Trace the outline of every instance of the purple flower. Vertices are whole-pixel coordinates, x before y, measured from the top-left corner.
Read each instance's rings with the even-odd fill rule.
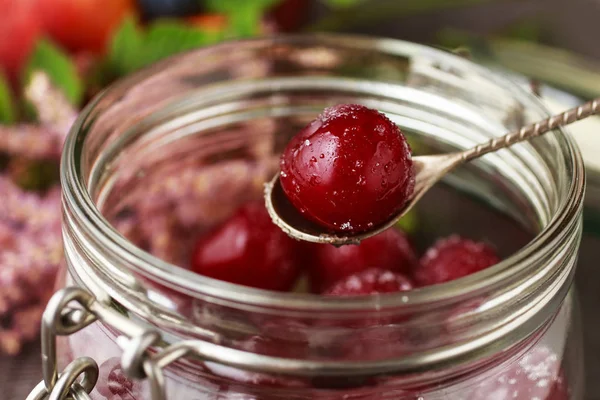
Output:
[[[6,171],[0,171],[0,193],[2,197],[0,204],[0,353],[17,354],[26,342],[37,339],[41,316],[48,300],[54,290],[54,283],[59,266],[63,261],[61,229],[60,189],[57,184],[44,193],[26,191],[11,180]],[[26,91],[26,96],[36,108],[40,125],[0,126],[0,153],[28,160],[54,160],[58,162],[65,137],[76,115],[76,111],[67,102],[62,94],[50,84],[48,77],[41,73],[35,73]]]

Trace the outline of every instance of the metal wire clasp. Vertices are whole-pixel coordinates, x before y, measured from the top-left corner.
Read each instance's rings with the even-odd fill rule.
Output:
[[[95,300],[91,294],[79,288],[72,287],[61,290],[54,295],[49,302],[44,312],[41,323],[42,365],[43,379],[28,396],[26,400],[64,400],[70,397],[74,399],[87,400],[96,383],[99,371],[96,362],[89,357],[81,357],[71,362],[59,375],[57,363],[56,342],[57,336],[64,336],[72,334],[81,330],[96,320],[96,316],[89,311],[89,307]],[[82,379],[78,381],[80,375]]]
[[[125,373],[132,378],[149,380],[153,400],[163,400],[165,396],[164,379],[161,371],[163,358],[159,355],[155,358],[149,356],[148,349],[160,342],[161,337],[156,331],[138,326],[116,311],[99,303],[89,292],[77,287],[70,287],[58,291],[50,300],[44,312],[41,323],[42,365],[43,379],[31,392],[26,400],[90,400],[89,394],[95,387],[99,373],[98,363],[88,357],[80,357],[71,362],[62,372],[58,373],[56,343],[58,336],[67,336],[78,332],[97,320],[101,320],[108,325],[120,328],[129,340],[123,347],[124,352],[121,361],[121,365]]]

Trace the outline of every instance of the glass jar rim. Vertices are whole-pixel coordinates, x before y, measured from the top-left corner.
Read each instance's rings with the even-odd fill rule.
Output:
[[[63,202],[80,222],[84,231],[97,243],[143,273],[158,279],[185,292],[193,293],[201,286],[203,294],[228,301],[241,302],[256,306],[267,306],[275,304],[279,307],[301,310],[320,309],[326,311],[367,309],[427,304],[478,292],[490,287],[500,285],[516,273],[530,266],[533,260],[537,259],[545,248],[551,248],[560,240],[563,227],[578,217],[578,212],[582,206],[585,183],[585,177],[582,157],[572,138],[560,129],[561,150],[571,167],[571,179],[567,193],[549,222],[533,239],[530,243],[491,268],[457,280],[429,287],[420,288],[407,293],[342,298],[305,294],[274,292],[237,285],[202,276],[162,260],[141,249],[120,235],[95,205],[82,170],[82,152],[87,130],[85,126],[98,102],[111,92],[110,87],[86,106],[73,125],[66,141],[61,164],[61,180],[63,188]],[[312,42],[324,46],[328,44],[339,44],[358,49],[368,49],[390,55],[426,54],[457,67],[467,68],[506,88],[519,100],[538,111],[548,114],[541,101],[515,83],[481,66],[453,54],[426,46],[400,40],[368,37],[356,35],[316,34],[282,36],[227,42],[181,54],[138,72],[116,83],[113,87],[130,87],[175,63],[181,58],[228,50],[233,47],[246,46],[267,46],[278,43]]]

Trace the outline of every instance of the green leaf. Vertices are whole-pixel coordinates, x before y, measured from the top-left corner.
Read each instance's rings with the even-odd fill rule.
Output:
[[[261,20],[262,14],[260,10],[250,8],[243,12],[239,12],[229,15],[230,32],[232,36],[240,38],[253,36],[259,33],[259,28]]]
[[[423,14],[429,12],[439,12],[444,10],[457,9],[492,2],[496,0],[382,0],[377,2],[376,6],[370,1],[358,1],[350,7],[339,8],[335,12],[329,13],[324,17],[308,28],[309,31],[326,31],[347,30],[352,28],[367,27],[409,16]]]
[[[138,60],[140,66],[145,66],[162,59],[181,52],[212,44],[220,37],[213,32],[208,32],[195,27],[189,27],[178,22],[165,20],[163,21],[158,21],[151,25],[143,42],[143,48]]]
[[[143,45],[143,36],[138,27],[135,18],[126,18],[122,23],[115,33],[110,44],[108,60],[111,67],[116,75],[124,75],[136,69],[137,61],[136,57]]]
[[[59,162],[52,160],[30,160],[17,158],[11,160],[12,167],[9,171],[10,178],[22,188],[29,191],[43,191],[48,189],[59,182]]]
[[[227,15],[230,26],[230,35],[234,37],[249,37],[258,34],[263,15],[270,9],[280,2],[280,0],[229,0],[225,1],[219,0],[208,0],[207,5],[208,9],[214,12]]]
[[[50,78],[53,84],[62,90],[69,101],[75,106],[79,105],[82,98],[84,89],[83,84],[77,72],[75,65],[66,53],[54,44],[48,40],[42,39],[37,43],[35,48],[25,69],[25,82],[27,82],[32,72],[38,70],[44,71]]]
[[[537,42],[541,40],[544,32],[542,27],[544,26],[543,21],[539,20],[534,20],[528,19],[526,20],[518,21],[508,27],[502,32],[499,32],[501,36],[514,39],[530,41]]]
[[[354,6],[364,0],[322,0],[326,5],[332,8],[342,8]]]
[[[117,76],[122,76],[160,60],[178,53],[215,43],[223,38],[222,33],[202,29],[198,27],[189,26],[175,20],[158,20],[153,23],[144,31],[139,28],[135,20],[129,19],[123,23],[114,36],[110,47],[107,69]]]
[[[5,124],[10,124],[15,122],[17,118],[17,113],[12,93],[8,81],[5,77],[1,70],[0,73],[0,123]]]
[[[419,220],[416,209],[412,209],[406,214],[396,223],[396,227],[399,228],[408,234],[414,234],[419,226]]]
[[[249,9],[251,8],[257,10],[264,11],[278,4],[282,0],[211,0],[206,0],[206,7],[213,12],[229,14],[228,15],[240,12],[240,10]]]

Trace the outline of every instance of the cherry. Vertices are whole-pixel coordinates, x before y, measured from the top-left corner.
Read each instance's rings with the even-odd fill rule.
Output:
[[[193,253],[191,269],[199,274],[237,284],[271,290],[284,291],[290,289],[299,275],[300,267],[297,242],[290,238],[272,222],[262,201],[249,203],[242,207],[230,218],[211,232],[198,240]]]
[[[341,280],[325,291],[324,295],[343,296],[366,295],[372,294],[398,292],[411,290],[413,286],[411,281],[406,277],[399,273],[387,270],[372,268],[349,276]]]
[[[501,373],[487,379],[478,385],[476,390],[470,394],[469,400],[493,400],[497,399],[524,400],[538,399],[543,400],[568,400],[567,392],[562,375],[559,370],[560,366],[558,357],[546,347],[536,347],[523,356],[519,361]]]
[[[339,247],[328,245],[311,245],[310,252],[306,250],[307,258],[307,265],[309,269],[312,290],[319,293],[329,288],[341,280],[349,276],[371,268],[376,268],[403,273],[407,273],[414,268],[418,261],[414,251],[407,237],[401,230],[389,229],[377,235],[362,241],[359,245],[350,245]]]
[[[345,104],[328,108],[316,119],[294,137],[283,152],[280,163],[281,172],[280,179],[283,190],[294,206],[308,219],[334,232],[354,233],[367,230],[386,221],[404,204],[414,189],[414,174],[410,147],[398,127],[381,113],[363,106]]]
[[[457,279],[484,269],[499,262],[499,258],[491,247],[484,243],[461,238],[460,236],[455,235],[444,239],[439,240],[430,248],[426,252],[422,258],[419,266],[414,272],[413,279],[420,286],[424,286],[433,285]]]

